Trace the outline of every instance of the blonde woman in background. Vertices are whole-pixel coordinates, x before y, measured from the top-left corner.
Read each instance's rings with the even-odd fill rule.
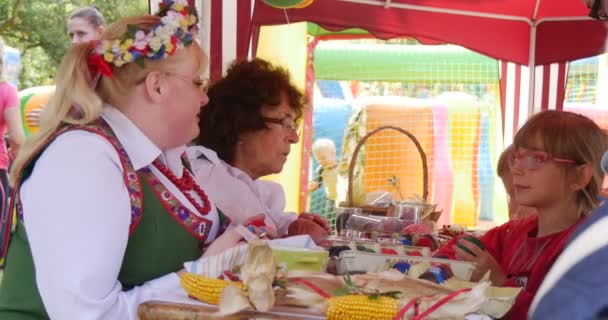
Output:
[[[69,16],[67,24],[68,37],[69,37],[72,46],[82,43],[101,39],[105,26],[105,21],[101,12],[95,6],[86,6],[75,9]],[[32,109],[25,116],[30,126],[39,127],[41,114],[44,109],[45,105],[40,105],[40,106]]]
[[[75,10],[69,16],[67,25],[68,35],[73,46],[74,45],[100,39],[104,30],[105,21],[103,16],[97,8],[92,6],[85,6],[87,7],[82,7]]]

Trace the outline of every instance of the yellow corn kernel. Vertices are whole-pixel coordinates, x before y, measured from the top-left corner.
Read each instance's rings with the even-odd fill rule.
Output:
[[[374,298],[364,295],[347,295],[343,296],[337,296],[329,298],[329,307],[327,313],[327,320],[392,320],[396,315],[398,311],[398,306],[399,300],[385,296]]]
[[[244,286],[242,282],[230,281],[210,278],[190,273],[185,273],[181,278],[180,282],[185,291],[192,297],[203,302],[215,305],[218,305],[223,289],[231,283],[236,285],[243,290]]]

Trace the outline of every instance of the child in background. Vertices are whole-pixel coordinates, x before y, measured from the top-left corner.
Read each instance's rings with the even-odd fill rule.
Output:
[[[326,138],[316,139],[312,146],[312,153],[319,165],[315,173],[315,177],[309,184],[309,192],[313,192],[319,188],[324,187],[326,195],[326,200],[325,205],[322,211],[322,215],[329,220],[335,216],[337,195],[338,173],[338,163],[336,157],[336,148],[334,142],[331,140]]]
[[[515,303],[505,318],[510,319],[525,319],[532,300],[545,276],[561,252],[571,233],[598,204],[598,197],[603,177],[600,162],[603,153],[608,147],[608,139],[605,133],[590,119],[578,114],[558,111],[547,111],[534,115],[516,134],[513,153],[508,159],[515,197],[520,204],[536,208],[537,214],[510,221],[487,232],[481,239],[484,249],[462,238],[456,241],[456,246],[445,246],[434,255],[477,263],[471,281],[478,281],[488,272],[492,285],[506,287],[523,287]]]
[[[508,196],[508,200],[509,220],[515,220],[535,213],[534,208],[521,205],[515,200],[515,189],[513,183],[513,177],[509,168],[509,159],[515,150],[514,145],[509,145],[501,154],[498,160],[497,167],[497,174],[501,179]]]

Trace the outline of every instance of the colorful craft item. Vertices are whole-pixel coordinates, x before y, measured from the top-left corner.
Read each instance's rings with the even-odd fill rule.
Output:
[[[398,255],[397,251],[393,250],[395,249],[385,248],[381,248],[381,249],[380,253],[383,254],[394,255]]]
[[[400,262],[395,263],[392,268],[397,270],[405,274],[409,271],[410,267],[410,265],[408,262],[402,261],[398,261]]]
[[[412,224],[402,229],[401,232],[402,234],[419,235],[429,234],[433,232],[431,225],[427,223],[419,223],[415,224]]]
[[[416,250],[412,251],[411,251],[407,253],[407,255],[412,256],[422,257],[423,256],[421,252]]]
[[[424,247],[428,247],[431,251],[435,251],[438,247],[438,245],[436,241],[431,234],[427,234],[426,235],[414,237],[414,241],[413,241],[415,246]]]
[[[411,246],[412,244],[411,236],[409,237],[405,236],[398,239],[400,243],[407,246]]]
[[[460,243],[463,241],[467,241],[474,244],[482,250],[486,250],[483,244],[479,239],[475,237],[470,235],[466,235],[458,240],[456,243],[457,246],[464,251],[474,256],[476,256],[473,252],[463,245]]]
[[[427,280],[438,284],[442,283],[453,276],[453,274],[449,266],[442,264],[440,265],[431,267],[425,272],[419,276],[419,279]]]

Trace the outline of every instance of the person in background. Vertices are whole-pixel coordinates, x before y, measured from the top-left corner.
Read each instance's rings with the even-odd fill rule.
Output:
[[[2,255],[6,255],[4,275],[0,287],[0,320],[38,319],[137,319],[137,306],[147,300],[160,299],[181,291],[179,282],[184,263],[199,259],[221,230],[223,219],[203,190],[197,186],[184,160],[185,145],[198,135],[198,114],[208,100],[202,75],[207,67],[207,58],[196,40],[198,20],[194,9],[184,5],[185,1],[163,0],[159,16],[148,15],[121,19],[107,29],[100,43],[89,42],[70,48],[57,72],[57,91],[49,103],[49,117],[38,132],[26,141],[13,165],[11,174],[18,217],[12,238],[10,223],[2,225],[0,239],[11,241],[2,244]],[[117,41],[121,50],[113,50],[111,45]]]
[[[529,317],[534,320],[551,319],[608,319],[608,280],[606,276],[605,267],[608,263],[608,238],[605,234],[608,229],[608,202],[604,200],[602,205],[582,224],[573,232],[564,251],[553,266],[540,287],[531,307]],[[589,9],[589,16],[604,23],[608,30],[608,0],[583,0]],[[608,151],[602,156],[601,167],[604,172],[604,182],[608,174]],[[607,94],[603,91],[599,90],[597,94]],[[605,188],[602,195],[606,196]]]
[[[312,145],[312,154],[318,163],[318,167],[315,172],[313,180],[309,182],[309,192],[313,192],[322,187],[324,188],[326,199],[323,208],[323,213],[326,219],[331,220],[335,217],[336,213],[338,175],[338,163],[336,153],[336,147],[334,143],[331,139],[321,138],[314,141]]]
[[[599,163],[604,150],[608,149],[608,137],[592,120],[581,115],[563,111],[545,111],[532,116],[517,133],[514,140],[514,152],[509,158],[509,168],[513,177],[514,193],[519,204],[536,208],[537,214],[510,221],[487,232],[480,240],[483,248],[461,237],[454,246],[447,246],[439,250],[436,255],[474,262],[476,267],[470,280],[479,281],[489,272],[489,279],[494,286],[523,288],[505,319],[525,319],[532,300],[545,276],[561,252],[573,231],[599,203],[598,197],[603,177]]]
[[[22,123],[19,100],[16,87],[4,78],[4,42],[0,37],[0,132],[3,136],[0,140],[0,217],[7,211],[7,204],[9,192],[8,173],[10,162],[14,159],[25,139]],[[8,139],[3,138],[8,131]],[[2,264],[2,260],[0,260],[0,267]]]
[[[497,175],[500,177],[508,196],[508,200],[509,220],[515,220],[535,213],[534,208],[520,205],[515,198],[515,187],[513,183],[513,177],[509,168],[509,159],[515,151],[514,145],[510,145],[503,151],[499,157],[497,165]]]
[[[189,154],[197,182],[205,188],[220,210],[237,224],[257,214],[266,214],[265,222],[269,229],[277,231],[275,236],[309,234],[317,242],[329,234],[331,230],[326,220],[317,215],[306,213],[297,214],[285,211],[285,194],[282,187],[277,183],[259,179],[264,176],[281,172],[290,151],[291,145],[299,141],[299,129],[298,122],[302,115],[304,106],[304,97],[291,82],[287,71],[260,59],[249,61],[235,62],[228,68],[226,76],[212,85],[208,91],[210,102],[200,114],[200,134],[193,142],[194,146],[190,147]]]
[[[100,39],[104,31],[105,21],[103,16],[97,8],[93,6],[88,6],[84,7],[81,7],[73,11],[69,16],[67,26],[68,35],[73,46],[74,45]]]
[[[68,17],[67,28],[68,36],[72,46],[82,43],[101,39],[105,26],[105,21],[101,12],[95,6],[86,6],[75,9]],[[39,127],[40,125],[40,118],[45,106],[42,105],[36,108],[32,108],[25,116],[27,120],[32,126]]]

